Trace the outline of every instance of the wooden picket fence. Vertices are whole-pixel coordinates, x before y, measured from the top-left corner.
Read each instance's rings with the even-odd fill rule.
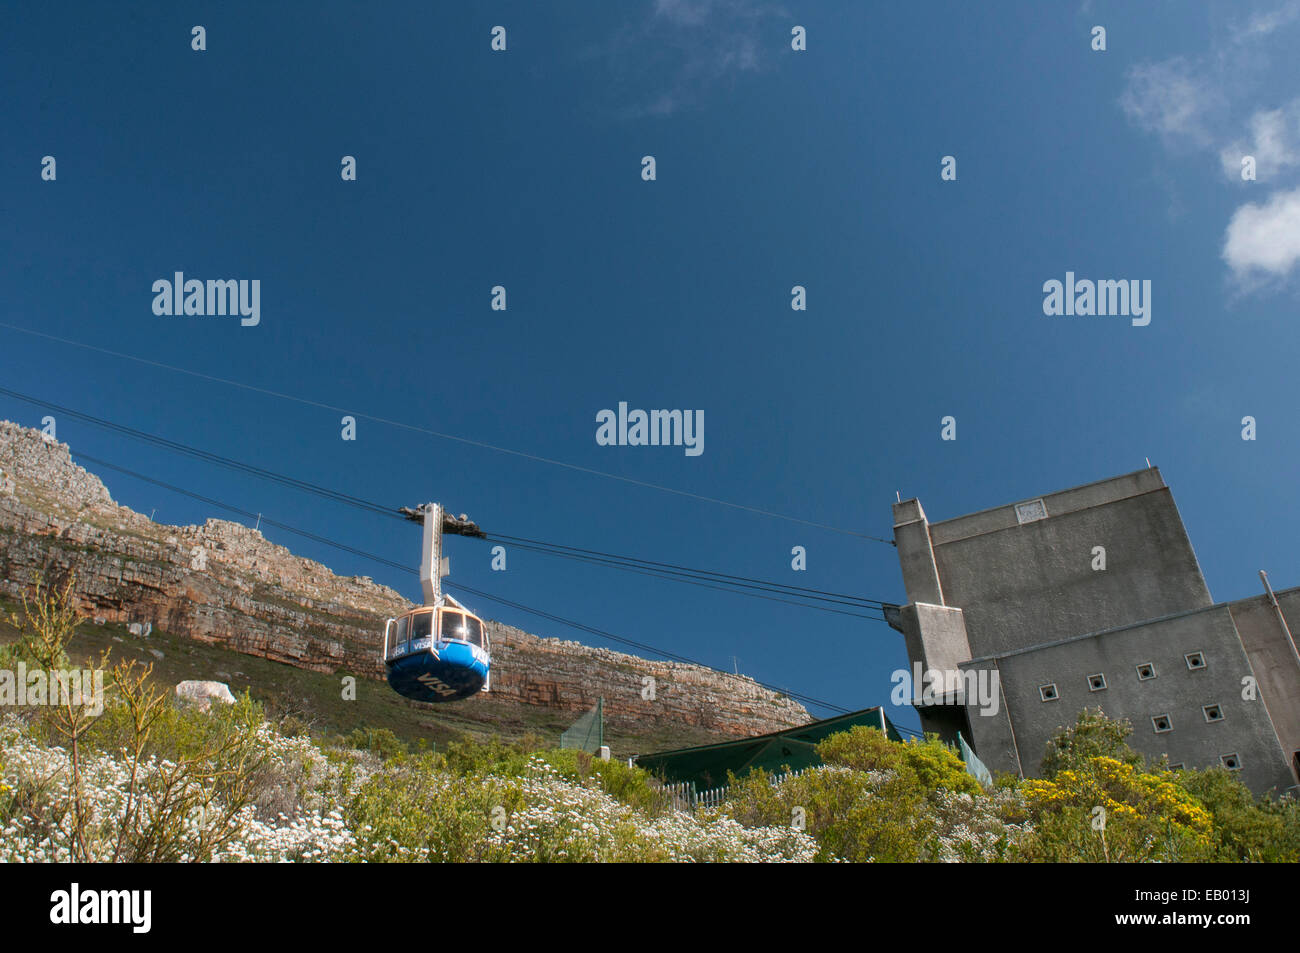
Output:
[[[730,787],[726,785],[698,791],[693,781],[663,784],[661,788],[672,796],[674,808],[682,812],[692,813],[700,809],[715,809],[724,803],[729,794]],[[801,769],[796,771],[788,772],[773,776],[772,783],[779,783],[787,779],[801,775],[806,769]]]

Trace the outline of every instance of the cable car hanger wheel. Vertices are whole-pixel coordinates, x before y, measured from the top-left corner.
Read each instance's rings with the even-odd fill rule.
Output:
[[[484,622],[456,599],[441,592],[440,579],[449,573],[449,560],[442,555],[442,533],[483,538],[483,532],[464,515],[458,517],[445,513],[438,503],[428,503],[415,509],[404,507],[399,511],[409,520],[424,524],[420,577],[425,604],[387,621],[384,629],[383,659],[390,687],[403,696],[421,702],[457,701],[490,690],[490,639]]]

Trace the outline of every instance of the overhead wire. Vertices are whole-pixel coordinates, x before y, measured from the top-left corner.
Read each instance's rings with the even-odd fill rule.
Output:
[[[261,467],[197,448],[153,434],[113,422],[106,419],[0,386],[0,393],[25,402],[55,410],[60,413],[132,438],[288,487],[298,489],[324,498],[356,507],[379,515],[400,519],[404,518],[395,508],[271,471]]]
[[[737,594],[868,619],[879,618],[761,593],[774,592],[810,600],[819,599],[865,609],[881,609],[885,602],[705,570],[694,570],[682,566],[494,533],[486,538],[505,541],[520,548]],[[207,451],[0,386],[0,393],[166,449],[367,511],[373,514],[404,519],[394,508]],[[197,493],[79,451],[80,458],[177,493],[272,526],[395,569],[416,574],[410,566]],[[506,606],[666,658],[730,674],[697,660],[466,586],[448,582],[448,586]],[[769,689],[830,710],[849,712],[846,708],[779,686],[757,681]]]
[[[894,545],[893,540],[825,523],[662,485],[493,444],[343,407],[149,359],[0,321],[0,327],[106,355],[170,371],[319,409],[346,414],[373,422],[471,446],[679,496],[889,545]]]
[[[416,575],[420,570],[399,562],[284,523],[205,495],[197,493],[84,453],[78,453],[79,458],[168,490],[252,519],[256,516],[260,522],[390,567]],[[726,675],[733,674],[693,658],[644,642],[632,639],[511,600],[506,599],[460,583],[444,582],[444,586],[463,592],[621,644],[658,655],[667,659],[693,665]],[[807,694],[752,678],[759,685],[797,700],[830,710],[846,713],[851,710]]]
[[[95,464],[242,516],[248,519],[257,519],[266,524],[403,571],[412,571],[409,566],[338,542],[311,532],[276,521],[261,513],[256,513],[157,479],[88,454],[79,451],[77,457]],[[712,585],[688,579],[672,577],[626,567],[630,571],[657,578],[699,586],[717,591],[733,593],[815,610],[837,613],[857,618],[879,621],[881,617],[860,614],[813,604],[763,596],[759,594]]]
[[[407,564],[387,558],[273,519],[262,513],[256,513],[129,469],[79,451],[76,457],[109,469],[241,516],[250,520],[256,518],[260,524],[268,525],[404,572],[419,573]]]
[[[687,656],[661,649],[650,644],[631,639],[510,600],[504,599],[459,583],[444,582],[445,586],[543,618],[644,651],[650,651],[670,660],[693,665],[734,677],[734,674],[707,664]],[[811,696],[755,679],[751,679],[761,686],[799,700],[844,713],[852,710]]]
[[[779,592],[786,595],[798,595],[780,590],[765,590],[758,587],[732,585],[712,585],[717,581],[706,576],[700,577],[682,573],[669,573],[614,561],[554,552],[546,549],[520,544],[510,544],[515,548],[543,554],[559,556],[586,563],[651,577],[733,594],[816,610],[876,621],[883,621],[883,615],[866,615],[812,602],[799,601],[761,594],[765,592]],[[878,606],[853,603],[847,603],[853,607],[868,610],[881,610]],[[810,599],[815,597],[803,596],[801,598]]]
[[[885,603],[876,600],[705,570],[696,570],[679,565],[602,552],[522,537],[492,533],[484,537],[490,540],[501,540],[519,548],[703,587],[808,608],[878,621],[884,617],[837,609],[836,605],[869,611],[881,611]],[[0,393],[83,421],[138,440],[284,486],[306,492],[371,513],[391,518],[405,519],[396,508],[195,447],[0,386]]]
[[[703,570],[630,556],[609,553],[545,541],[488,532],[485,537],[489,541],[507,542],[525,548],[530,547],[561,557],[584,559],[595,559],[625,562],[668,572],[682,572],[701,577],[711,577],[738,585],[770,591],[780,591],[789,594],[797,594],[860,607],[878,608],[886,603],[879,600],[759,579],[709,570]]]

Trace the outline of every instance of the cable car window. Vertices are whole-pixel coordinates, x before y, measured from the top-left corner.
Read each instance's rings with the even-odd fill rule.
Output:
[[[467,637],[464,625],[464,617],[461,613],[445,611],[442,613],[441,638],[445,640],[463,640]]]
[[[480,621],[476,618],[468,615],[465,617],[466,629],[466,638],[472,644],[482,646],[482,634]]]
[[[411,617],[411,627],[410,636],[412,644],[421,639],[430,639],[432,628],[432,612],[424,612]]]
[[[390,647],[390,654],[395,655],[405,654],[408,649],[408,618],[403,616],[396,621],[394,628],[393,643]]]

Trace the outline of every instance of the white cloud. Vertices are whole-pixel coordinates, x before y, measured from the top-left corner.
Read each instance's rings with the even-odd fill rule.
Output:
[[[1300,18],[1300,0],[1289,0],[1281,6],[1269,11],[1252,15],[1245,24],[1234,29],[1234,40],[1240,42],[1252,40],[1268,35]]]
[[[1255,157],[1257,175],[1265,181],[1289,166],[1300,164],[1300,96],[1281,108],[1256,112],[1248,122],[1250,133],[1248,139],[1235,142],[1220,152],[1224,173],[1235,180],[1240,178],[1242,156],[1250,155]]]
[[[1239,187],[1257,191],[1268,183],[1277,190],[1265,199],[1237,206],[1223,234],[1221,255],[1241,289],[1247,291],[1278,285],[1300,272],[1300,189],[1287,173],[1300,167],[1300,97],[1294,98],[1294,35],[1300,22],[1300,0],[1285,0],[1242,13],[1243,5],[1226,8],[1226,15],[1215,15],[1209,49],[1156,63],[1140,64],[1129,71],[1120,104],[1133,125],[1158,135],[1169,151],[1202,151],[1217,158],[1224,174]],[[1242,182],[1243,156],[1254,156],[1257,182]]]
[[[1244,281],[1285,277],[1300,264],[1300,187],[1291,191],[1275,193],[1265,204],[1248,203],[1238,208],[1230,220],[1225,235],[1223,257],[1237,278]]]
[[[1182,57],[1160,63],[1142,64],[1129,71],[1127,86],[1119,101],[1129,119],[1142,128],[1160,134],[1168,146],[1183,143],[1203,145],[1210,143],[1208,124],[1210,116],[1221,107],[1221,95]]]
[[[757,74],[770,66],[771,55],[763,55],[788,43],[788,31],[781,27],[783,8],[769,0],[656,0],[637,22],[624,26],[598,52],[612,70],[609,94],[626,102],[617,112],[628,118],[650,116],[665,117],[699,104],[718,88],[723,87],[745,74]]]
[[[1153,63],[1142,63],[1130,69],[1120,103],[1127,117],[1138,127],[1159,135],[1167,148],[1213,149],[1229,175],[1239,177],[1241,155],[1254,154],[1258,166],[1274,170],[1297,163],[1300,114],[1300,98],[1279,107],[1278,89],[1293,95],[1295,74],[1284,66],[1278,69],[1268,51],[1273,48],[1290,50],[1295,44],[1296,25],[1300,24],[1300,0],[1289,0],[1238,20],[1217,19],[1208,50]],[[1294,63],[1294,55],[1284,58],[1284,63]],[[1231,15],[1238,15],[1241,8],[1231,8]]]
[[[712,0],[656,0],[654,12],[656,16],[665,18],[682,25],[691,25],[698,24],[707,19],[713,6]]]

